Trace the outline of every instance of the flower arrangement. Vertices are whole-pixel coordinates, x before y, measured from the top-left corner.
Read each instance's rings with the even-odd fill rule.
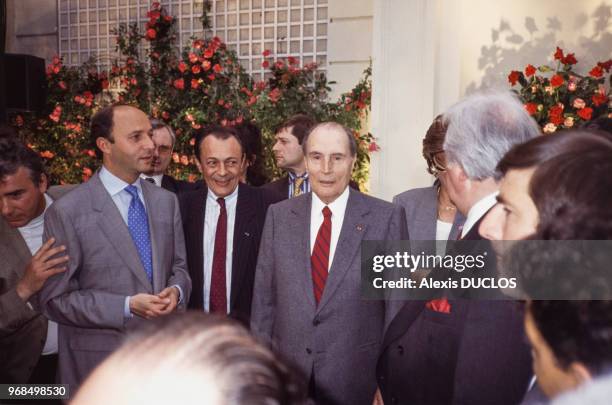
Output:
[[[578,62],[574,53],[566,53],[558,46],[553,56],[557,64],[553,67],[545,64],[538,67],[528,64],[523,71],[512,71],[507,78],[512,87],[519,86],[515,91],[519,96],[529,114],[534,117],[545,133],[553,133],[560,129],[571,128],[583,122],[605,115],[612,117],[612,104],[610,94],[610,88],[606,89],[605,83],[607,76],[609,84],[612,79],[609,75],[612,67],[612,59],[603,62],[599,62],[584,76],[575,72],[574,67]]]
[[[370,106],[371,72],[367,69],[362,80],[354,88],[335,102],[329,102],[330,81],[312,63],[301,66],[296,57],[276,58],[268,51],[263,52],[263,66],[268,72],[266,80],[258,81],[245,72],[234,53],[218,38],[195,38],[180,52],[176,51],[176,20],[156,1],[148,11],[145,32],[141,33],[137,25],[121,25],[115,31],[118,55],[111,63],[110,72],[98,72],[95,59],[77,68],[64,66],[60,57],[54,58],[47,71],[48,98],[44,113],[39,116],[21,113],[12,117],[12,123],[18,127],[21,135],[45,160],[52,181],[58,183],[76,183],[87,180],[100,164],[88,134],[90,117],[96,110],[114,101],[134,105],[151,115],[166,122],[175,130],[177,137],[170,173],[179,178],[194,181],[199,177],[193,156],[194,131],[208,124],[234,125],[251,119],[262,129],[264,148],[264,165],[270,178],[279,176],[271,150],[274,140],[273,128],[290,116],[299,113],[311,114],[316,120],[335,120],[353,129],[358,145],[358,158],[353,177],[362,187],[367,182],[369,154],[378,149],[371,134],[362,132],[362,126]],[[148,52],[141,52],[144,40],[148,45]],[[205,30],[207,18],[202,17]]]

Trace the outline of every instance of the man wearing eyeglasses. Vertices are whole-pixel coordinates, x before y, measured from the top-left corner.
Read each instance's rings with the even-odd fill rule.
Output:
[[[176,136],[171,128],[160,120],[152,119],[151,123],[153,130],[152,139],[155,145],[150,170],[140,175],[142,178],[156,185],[176,194],[192,190],[196,188],[195,183],[191,183],[173,178],[172,176],[165,174],[171,160],[174,146],[176,142]]]

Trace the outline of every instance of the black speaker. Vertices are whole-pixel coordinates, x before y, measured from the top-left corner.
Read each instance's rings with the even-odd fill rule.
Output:
[[[1,91],[0,98],[0,121],[2,118],[2,107],[4,107],[4,116],[9,113],[13,112],[26,111],[41,112],[45,105],[46,93],[45,60],[36,56],[19,54],[5,54],[0,56],[0,87]]]

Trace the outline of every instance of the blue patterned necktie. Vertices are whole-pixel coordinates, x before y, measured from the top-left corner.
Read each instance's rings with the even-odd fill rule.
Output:
[[[144,206],[138,195],[138,191],[136,187],[132,185],[128,185],[125,189],[132,197],[129,207],[128,214],[128,228],[136,247],[142,264],[146,272],[148,279],[152,284],[152,253],[147,214]]]

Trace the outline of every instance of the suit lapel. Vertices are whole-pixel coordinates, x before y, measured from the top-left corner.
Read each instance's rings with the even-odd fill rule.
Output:
[[[244,271],[247,264],[245,260],[249,258],[243,253],[249,251],[248,246],[252,243],[255,236],[252,231],[250,231],[253,219],[256,212],[256,202],[253,195],[254,193],[250,187],[240,183],[238,192],[234,225],[231,282],[231,287],[230,308],[233,308],[244,279],[245,278]]]
[[[103,233],[125,263],[135,276],[148,291],[152,291],[152,287],[147,277],[139,257],[137,250],[129,232],[127,225],[123,220],[117,207],[99,179],[97,172],[88,183],[91,191],[93,209],[99,213],[98,220],[98,224]]]
[[[312,199],[312,194],[309,193],[302,196],[292,199],[293,205],[291,209],[291,214],[293,217],[290,222],[295,228],[292,234],[296,235],[296,238],[291,240],[295,243],[285,254],[290,255],[295,255],[296,269],[304,269],[304,271],[300,271],[301,283],[304,289],[305,296],[310,308],[310,312],[314,312],[316,308],[312,280],[310,254],[311,250],[310,241],[310,222]]]
[[[350,189],[348,200],[343,223],[336,247],[333,260],[331,264],[328,278],[319,304],[317,308],[317,313],[328,303],[346,275],[354,258],[360,251],[360,244],[367,227],[363,217],[368,214],[369,208],[363,202],[361,194]]]
[[[162,288],[166,284],[164,278],[164,272],[160,265],[165,261],[159,255],[160,252],[164,252],[166,250],[161,248],[163,243],[160,239],[160,233],[164,231],[161,226],[157,224],[157,218],[163,217],[169,213],[159,212],[158,205],[153,203],[154,200],[152,195],[150,187],[158,187],[142,180],[141,182],[142,189],[145,202],[149,226],[152,254],[152,268],[153,292],[160,292]]]
[[[190,193],[185,195],[189,197],[185,202],[186,206],[185,215],[183,222],[188,238],[186,247],[190,265],[189,270],[192,281],[192,298],[190,301],[190,308],[203,309],[203,292],[204,276],[203,259],[204,255],[203,248],[203,238],[208,188],[204,185],[195,193]]]

